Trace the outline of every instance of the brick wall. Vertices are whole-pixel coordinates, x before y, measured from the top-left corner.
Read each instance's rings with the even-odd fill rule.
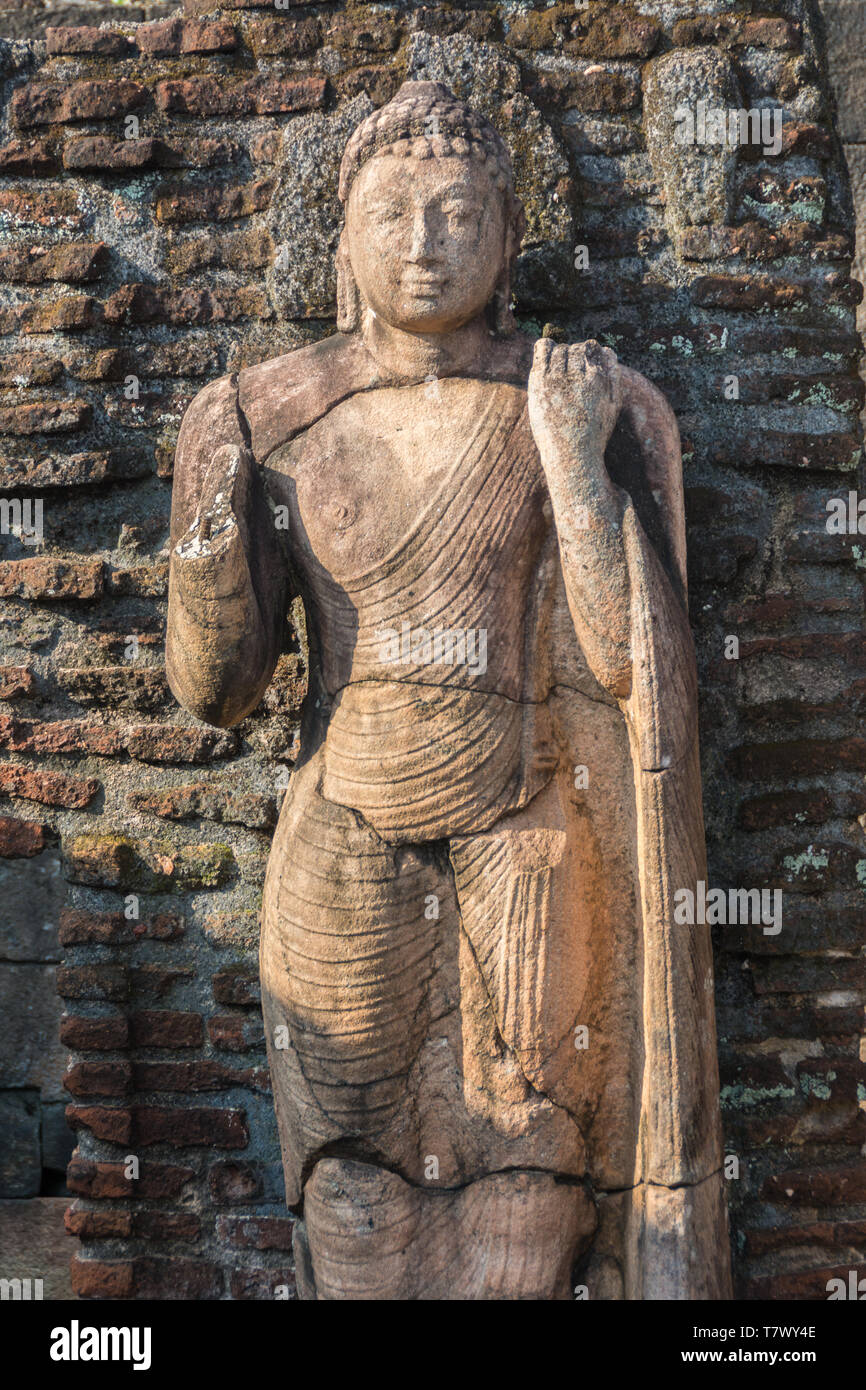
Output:
[[[257,908],[272,827],[293,758],[304,682],[303,614],[294,610],[277,679],[257,712],[230,734],[199,725],[175,706],[164,683],[163,634],[173,444],[184,407],[205,381],[333,331],[336,160],[349,129],[407,75],[444,77],[494,119],[511,144],[530,229],[516,284],[517,316],[532,331],[602,339],[665,390],[678,412],[685,444],[692,606],[702,685],[702,736],[711,883],[783,889],[784,923],[778,937],[748,927],[718,929],[718,990],[727,1150],[740,1162],[730,1192],[740,1296],[822,1297],[831,1269],[866,1268],[865,1070],[860,1057],[864,994],[866,744],[859,726],[866,688],[860,538],[826,532],[826,501],[857,487],[860,436],[851,198],[812,15],[801,3],[569,5],[232,4],[191,0],[170,19],[67,28],[0,49],[1,496],[43,502],[43,543],[1,536],[0,849],[12,871],[61,855],[68,892],[58,925],[58,981],[76,1150],[69,1171],[76,1292],[85,1297],[269,1298],[292,1289],[290,1244],[256,991]],[[672,159],[670,125],[680,75],[785,112],[782,154],[713,155],[701,168]],[[572,269],[577,244],[588,247],[590,273]]]

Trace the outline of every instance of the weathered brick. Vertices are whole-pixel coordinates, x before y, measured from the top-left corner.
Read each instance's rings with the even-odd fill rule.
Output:
[[[10,796],[34,801],[42,804],[64,807],[70,809],[82,809],[89,805],[100,789],[100,782],[94,778],[79,779],[48,770],[40,771],[24,765],[5,763],[0,766],[0,791]]]
[[[12,117],[21,127],[85,120],[117,118],[141,109],[148,99],[147,88],[141,83],[123,79],[99,81],[79,81],[70,83],[34,82],[14,92],[11,104]]]
[[[819,1208],[831,1206],[858,1204],[866,1200],[866,1165],[859,1162],[850,1165],[822,1168],[788,1170],[768,1177],[763,1186],[762,1195],[772,1202],[801,1204]]]
[[[213,991],[215,1000],[219,1003],[233,1006],[254,1005],[260,1003],[261,995],[260,983],[257,975],[244,966],[236,965],[219,972],[213,978]]]
[[[326,91],[326,79],[318,76],[294,79],[263,75],[238,82],[212,77],[202,77],[163,81],[156,85],[156,102],[162,111],[170,115],[180,114],[194,117],[262,115],[310,110],[324,106]]]
[[[0,251],[0,279],[35,284],[45,281],[59,281],[69,283],[77,283],[92,280],[98,277],[105,261],[107,249],[102,242],[65,244],[47,248],[37,247],[14,248]]]
[[[56,173],[59,168],[59,161],[50,146],[43,140],[31,139],[11,141],[0,148],[0,173],[7,177],[22,176],[42,176]]]
[[[0,435],[60,434],[89,429],[92,421],[92,407],[85,401],[68,400],[64,401],[53,401],[35,402],[12,406],[0,406]]]
[[[228,880],[234,870],[234,857],[229,846],[214,844],[183,845],[175,848],[168,844],[137,840],[118,834],[99,833],[76,836],[64,846],[67,877],[73,882],[108,888],[122,888],[144,892],[186,891],[198,888],[215,888]]]
[[[148,1241],[195,1241],[201,1233],[201,1221],[195,1213],[184,1211],[168,1211],[161,1209],[156,1211],[138,1210],[133,1214],[133,1232],[135,1236]]]
[[[131,792],[127,799],[131,808],[167,819],[180,821],[204,818],[220,823],[237,824],[260,830],[271,830],[276,824],[278,809],[274,798],[256,793],[243,793],[212,783],[198,783],[151,792]]]
[[[119,33],[94,27],[80,26],[66,26],[50,27],[45,30],[46,49],[49,56],[60,55],[76,55],[110,57],[125,57],[134,52],[134,46],[130,39]]]
[[[125,1000],[129,991],[129,978],[126,968],[118,965],[74,965],[61,964],[57,971],[57,989],[62,998],[93,1000]]]
[[[70,1268],[73,1293],[79,1299],[126,1299],[133,1296],[133,1260],[116,1260],[110,1261],[85,1258],[77,1253],[72,1256]]]
[[[285,1298],[288,1290],[288,1297],[293,1300],[295,1296],[295,1276],[293,1267],[286,1266],[277,1268],[257,1269],[235,1269],[231,1271],[230,1284],[231,1297],[235,1300],[271,1300],[278,1297]]]
[[[41,823],[2,816],[0,820],[0,858],[30,858],[42,852],[46,845],[47,837],[50,833],[50,828]]]
[[[266,1071],[237,1070],[210,1059],[199,1059],[186,1062],[169,1062],[139,1061],[134,1064],[135,1089],[140,1092],[167,1092],[190,1093],[218,1091],[243,1087],[255,1090],[269,1089]]]
[[[152,56],[176,56],[184,54],[206,54],[232,52],[237,46],[237,36],[234,26],[227,21],[203,22],[192,19],[170,19],[138,26],[135,33],[135,42],[142,53]]]
[[[40,600],[94,599],[101,594],[103,587],[103,565],[101,561],[78,558],[74,560],[57,560],[39,556],[20,560],[0,562],[0,596]]]
[[[291,1251],[294,1222],[291,1217],[221,1216],[217,1218],[217,1233],[219,1237],[235,1247],[243,1249]]]
[[[71,1192],[94,1199],[124,1199],[133,1194],[146,1199],[177,1198],[196,1175],[196,1170],[192,1167],[169,1164],[142,1162],[140,1166],[140,1176],[136,1179],[127,1178],[124,1164],[83,1159],[76,1151],[67,1170],[67,1181]]]
[[[264,1046],[264,1033],[261,1019],[244,1015],[217,1015],[208,1020],[208,1037],[215,1046],[231,1052],[242,1052]]]
[[[204,1030],[201,1016],[195,1013],[170,1010],[141,1010],[132,1014],[129,1020],[133,1045],[142,1048],[175,1048],[198,1047],[203,1042]]]
[[[98,1096],[123,1096],[132,1089],[132,1070],[129,1063],[112,1061],[87,1061],[74,1063],[66,1072],[63,1083],[66,1090],[75,1097]]]
[[[95,1211],[81,1210],[76,1202],[65,1212],[65,1226],[69,1234],[83,1241],[93,1241],[117,1238],[129,1238],[133,1232],[133,1218],[131,1212],[117,1209],[100,1209]]]
[[[244,1110],[236,1109],[141,1106],[132,1107],[131,1124],[135,1142],[143,1146],[163,1144],[173,1147],[200,1147],[224,1149],[246,1148],[249,1140]]]
[[[82,1051],[112,1051],[125,1049],[129,1043],[129,1025],[125,1016],[118,1014],[112,1016],[92,1018],[66,1014],[61,1020],[60,1029],[60,1040],[66,1048]]]
[[[127,919],[124,913],[95,913],[84,909],[64,908],[59,920],[59,939],[61,945],[91,944],[109,944],[132,941],[141,938],[157,940],[178,940],[184,933],[184,919],[173,913],[161,913],[151,917]]]
[[[271,180],[259,180],[247,185],[220,184],[201,186],[192,191],[186,191],[179,187],[165,188],[157,195],[156,216],[160,223],[181,224],[199,221],[223,221],[251,215],[268,207],[275,186]]]

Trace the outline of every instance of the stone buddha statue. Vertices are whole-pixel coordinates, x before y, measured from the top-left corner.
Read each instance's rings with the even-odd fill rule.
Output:
[[[298,758],[273,841],[263,899],[261,962],[265,1025],[302,1299],[571,1299],[712,1299],[729,1293],[708,928],[674,926],[673,894],[705,877],[693,646],[687,617],[682,474],[676,421],[660,392],[595,342],[564,345],[518,333],[511,312],[511,277],[524,226],[507,150],[492,126],[435,82],[410,82],[355,130],[342,157],[339,192],[346,216],[338,253],[338,333],[207,386],[188,407],[178,445],[174,488],[167,666],[176,699],[204,722],[230,727],[258,706],[277,663],[289,601],[300,593],[308,619],[310,676]]]

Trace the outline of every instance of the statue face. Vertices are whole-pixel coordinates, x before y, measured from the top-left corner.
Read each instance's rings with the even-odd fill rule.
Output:
[[[367,304],[388,324],[409,332],[438,333],[453,331],[477,316],[491,300],[503,266],[506,236],[504,193],[496,188],[480,161],[456,156],[426,159],[379,154],[365,164],[353,184],[347,205],[347,231],[351,264],[359,290]]]

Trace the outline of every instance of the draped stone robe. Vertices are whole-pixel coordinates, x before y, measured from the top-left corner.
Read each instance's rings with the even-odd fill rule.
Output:
[[[289,1203],[300,1212],[295,1248],[304,1298],[569,1298],[574,1267],[594,1298],[700,1298],[726,1295],[711,959],[707,928],[673,926],[673,892],[705,878],[693,655],[686,613],[682,499],[677,430],[663,399],[641,379],[609,460],[634,498],[623,523],[631,593],[632,692],[619,702],[589,670],[569,615],[550,501],[526,412],[529,343],[519,337],[502,345],[491,379],[395,380],[355,334],[335,337],[209,386],[190,407],[179,440],[173,519],[175,544],[195,514],[202,476],[217,443],[249,447],[260,468],[247,533],[248,583],[270,644],[261,671],[250,672],[251,690],[270,678],[290,590],[301,590],[311,635],[311,676],[298,763],[275,836],[264,893],[261,957],[265,1021]],[[202,623],[201,586],[175,548],[172,558],[173,685],[182,699],[184,650],[194,655]],[[434,633],[485,632],[487,661],[430,660]],[[406,506],[387,498],[420,443],[437,462]],[[285,550],[279,543],[266,497],[291,517]],[[207,620],[220,629],[217,599]]]

